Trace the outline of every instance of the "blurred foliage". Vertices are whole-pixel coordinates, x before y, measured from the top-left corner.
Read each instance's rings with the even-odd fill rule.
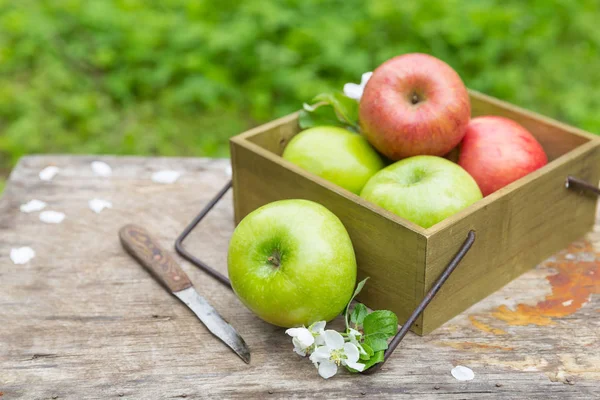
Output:
[[[433,54],[451,64],[470,87],[595,132],[600,132],[600,97],[595,91],[600,81],[600,8],[597,0],[439,0],[417,1],[377,0],[362,1],[288,0],[220,0],[0,0],[0,168],[8,169],[22,154],[40,152],[187,155],[227,156],[227,138],[249,127],[299,109],[302,102],[325,90],[339,89],[347,81],[359,81],[361,74],[397,54],[416,51]]]

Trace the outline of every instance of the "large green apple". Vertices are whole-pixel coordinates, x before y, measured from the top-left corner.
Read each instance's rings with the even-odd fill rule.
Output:
[[[349,236],[341,221],[331,212],[323,206],[307,200],[283,200],[268,204],[247,215],[235,229],[230,243],[228,255],[228,270],[233,289],[244,304],[262,319],[275,325],[286,327],[305,325],[321,320],[329,321],[339,315],[349,300],[355,287],[357,268],[353,247]]]
[[[368,179],[385,166],[379,155],[363,136],[338,127],[328,126],[321,126],[305,130],[293,137],[283,152],[283,158],[314,174],[338,185],[358,195]]]
[[[460,166],[446,159],[435,156],[414,156],[397,162],[385,168],[371,178],[362,191],[360,196],[400,216],[425,228],[430,227],[463,209],[482,198],[482,194],[474,179]]]

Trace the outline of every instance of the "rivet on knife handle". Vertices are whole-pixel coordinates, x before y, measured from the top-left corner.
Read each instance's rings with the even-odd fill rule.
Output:
[[[119,234],[123,247],[146,268],[150,272],[154,275],[156,279],[172,292],[177,292],[193,286],[188,277],[175,261],[151,236],[144,228],[131,224],[121,227]]]

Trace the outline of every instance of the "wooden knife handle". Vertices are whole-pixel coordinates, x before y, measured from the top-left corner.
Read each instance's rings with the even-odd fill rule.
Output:
[[[148,231],[141,227],[131,224],[122,227],[119,232],[120,241],[124,248],[129,253],[163,285],[172,292],[177,292],[193,286],[188,277],[172,257],[159,245],[157,240],[152,237]]]

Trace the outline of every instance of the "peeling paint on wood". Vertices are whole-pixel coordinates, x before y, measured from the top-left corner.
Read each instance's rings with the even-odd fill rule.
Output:
[[[511,325],[533,325],[546,326],[555,324],[553,319],[566,317],[573,314],[590,301],[592,294],[600,294],[600,254],[595,252],[592,246],[588,241],[572,244],[567,250],[562,252],[553,260],[545,263],[546,267],[556,270],[556,274],[547,277],[552,289],[552,293],[534,306],[519,304],[514,311],[505,306],[501,306],[491,315]],[[578,257],[572,257],[574,252],[578,253]]]
[[[489,325],[481,321],[474,315],[469,315],[469,319],[473,325],[481,331],[483,332],[490,333],[496,335],[505,335],[508,333],[500,328],[496,328]]]

